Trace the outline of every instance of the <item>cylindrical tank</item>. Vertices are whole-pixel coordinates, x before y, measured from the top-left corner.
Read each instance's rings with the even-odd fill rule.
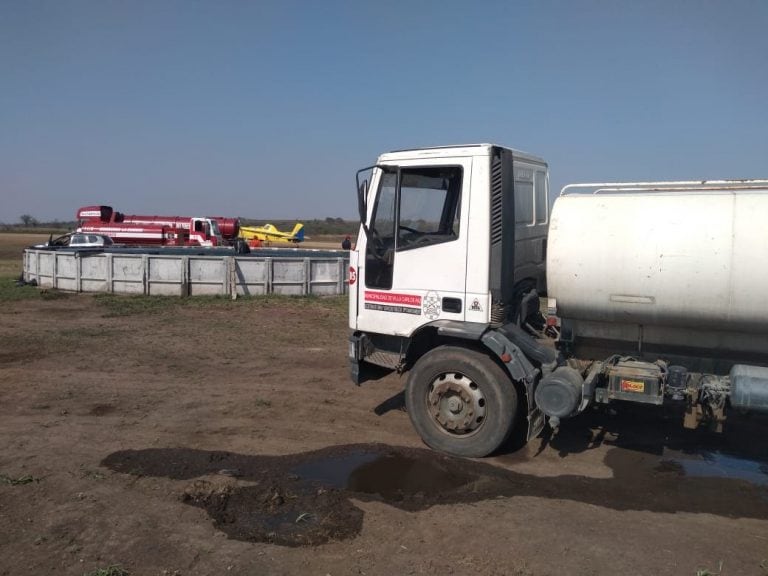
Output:
[[[568,366],[561,366],[541,379],[535,390],[535,398],[536,404],[547,416],[562,419],[576,414],[582,399],[582,391],[584,380],[578,371]]]
[[[547,267],[548,296],[555,299],[558,317],[580,321],[641,326],[660,326],[713,331],[768,333],[768,190],[645,192],[564,195],[555,200],[549,231]]]
[[[162,225],[189,229],[190,223],[192,217],[186,216],[167,216],[145,215],[122,215],[122,222],[136,224],[147,224]],[[217,221],[218,226],[223,238],[230,240],[236,237],[239,231],[239,219],[226,217],[209,217],[213,220]]]
[[[233,239],[238,236],[240,226],[240,222],[238,218],[224,217],[213,217],[213,219],[217,221],[222,236],[226,239]]]
[[[730,372],[731,386],[730,402],[732,406],[744,411],[768,413],[768,368],[762,367],[742,365],[734,365]]]

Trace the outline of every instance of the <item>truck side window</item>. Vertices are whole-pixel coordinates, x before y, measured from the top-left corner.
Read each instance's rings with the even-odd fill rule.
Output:
[[[535,224],[543,224],[547,222],[548,201],[547,194],[547,189],[546,172],[537,170],[535,173]]]
[[[462,168],[457,166],[436,167],[403,169],[400,194],[397,250],[401,251],[456,240],[459,235],[459,210],[462,179]]]
[[[534,223],[534,193],[533,172],[527,168],[520,168],[516,167],[514,171],[514,188],[515,222],[519,224],[526,224],[530,225]]]
[[[395,251],[403,251],[455,240],[459,237],[459,211],[462,182],[462,168],[458,166],[402,168],[399,197],[397,193],[397,170],[383,170],[370,226],[370,232],[366,252],[366,286],[375,288],[390,289],[392,284]]]
[[[540,170],[536,170],[536,178],[534,181],[534,191],[536,195],[536,204],[535,208],[536,212],[536,224],[546,224],[547,220],[547,213],[549,209],[549,200],[547,192],[547,173]]]

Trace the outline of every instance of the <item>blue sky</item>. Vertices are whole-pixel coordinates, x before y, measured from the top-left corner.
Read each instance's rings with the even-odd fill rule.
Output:
[[[42,219],[70,220],[80,205],[109,204],[124,212],[296,219],[355,216],[354,172],[387,150],[418,146],[491,141],[532,152],[549,160],[553,190],[574,181],[606,180],[768,177],[768,34],[768,1],[541,1],[537,2],[367,1],[44,1],[0,0],[0,222],[17,222],[23,213]]]

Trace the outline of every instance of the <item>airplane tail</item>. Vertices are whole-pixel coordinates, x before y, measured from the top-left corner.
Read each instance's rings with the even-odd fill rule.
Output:
[[[300,242],[304,241],[304,225],[301,223],[296,223],[292,231],[291,235],[293,241]]]

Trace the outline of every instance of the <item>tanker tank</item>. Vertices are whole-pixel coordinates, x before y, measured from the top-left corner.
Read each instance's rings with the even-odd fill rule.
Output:
[[[692,186],[639,187],[611,186],[590,194],[564,192],[555,202],[550,221],[547,263],[547,280],[550,303],[562,321],[562,339],[581,357],[607,350],[651,358],[675,356],[690,359],[714,358],[706,369],[728,370],[735,361],[768,362],[768,209],[768,187],[765,181],[734,186],[710,187]]]

